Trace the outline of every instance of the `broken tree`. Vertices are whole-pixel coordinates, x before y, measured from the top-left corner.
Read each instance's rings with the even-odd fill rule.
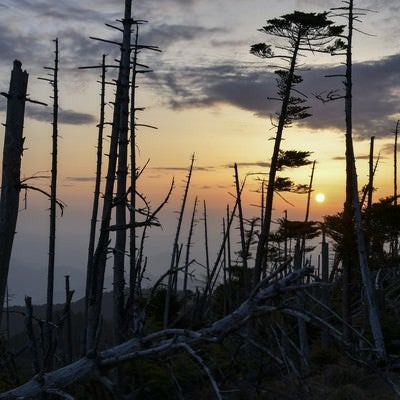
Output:
[[[3,156],[3,163],[1,193],[0,208],[0,325],[5,295],[11,254],[17,220],[19,205],[20,179],[21,160],[23,151],[23,130],[25,106],[28,77],[28,73],[22,70],[20,61],[15,60],[12,71],[10,85],[8,94],[2,93],[7,99],[7,112]]]

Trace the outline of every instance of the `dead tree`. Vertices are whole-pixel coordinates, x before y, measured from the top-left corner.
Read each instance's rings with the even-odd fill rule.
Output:
[[[394,203],[396,206],[397,202],[397,147],[398,137],[399,123],[399,119],[396,124],[395,132],[394,133],[395,137],[394,146],[394,195]]]
[[[51,349],[52,345],[52,335],[50,326],[53,321],[53,302],[54,282],[55,260],[56,226],[57,186],[57,172],[58,144],[58,86],[59,58],[58,39],[54,39],[55,45],[55,52],[54,67],[43,67],[52,72],[50,74],[51,78],[37,78],[43,80],[48,81],[53,88],[53,110],[52,133],[51,173],[50,196],[50,216],[49,239],[48,266],[47,289],[46,314],[46,320],[48,327],[48,348]]]
[[[101,73],[100,110],[100,114],[98,126],[97,151],[96,170],[92,214],[90,228],[88,252],[87,271],[87,278],[86,291],[90,287],[90,283],[92,278],[92,273],[91,268],[93,263],[93,259],[95,244],[95,240],[99,205],[101,181],[102,162],[103,150],[103,140],[105,117],[105,103],[106,72],[105,55],[102,56]]]
[[[87,314],[85,324],[86,337],[85,342],[85,351],[95,350],[96,346],[96,338],[99,334],[101,313],[101,304],[103,292],[105,270],[106,266],[109,247],[110,225],[114,198],[113,194],[117,164],[118,144],[119,134],[120,118],[126,118],[121,113],[121,100],[123,92],[121,83],[122,77],[122,68],[119,68],[115,97],[112,128],[110,139],[106,180],[103,199],[103,204],[99,235],[91,266],[92,278],[88,283],[87,296]],[[131,2],[126,0],[126,7],[131,8]],[[118,43],[121,47],[122,53],[122,44]],[[129,85],[124,89],[129,89]],[[122,63],[122,56],[120,63]]]
[[[398,137],[399,123],[399,119],[396,124],[396,127],[394,133],[394,183],[393,202],[396,206],[398,202],[397,197],[397,148]],[[398,235],[394,234],[391,247],[392,247],[392,255],[395,257],[399,256],[398,255]]]
[[[357,176],[353,143],[352,109],[353,97],[352,61],[354,22],[359,20],[359,11],[354,9],[354,0],[348,0],[345,7],[340,7],[333,9],[346,14],[340,14],[348,19],[348,34],[341,37],[345,40],[346,71],[344,75],[338,75],[344,77],[345,95],[344,93],[346,130],[345,136],[346,150],[346,198],[344,206],[344,240],[343,281],[343,318],[345,322],[344,327],[345,336],[350,340],[351,334],[349,328],[351,324],[351,287],[353,279],[351,269],[358,264],[359,266],[368,306],[368,313],[371,330],[374,338],[376,349],[382,358],[386,358],[386,351],[373,288],[369,272],[367,251],[359,198]],[[354,242],[356,246],[356,255],[354,251]]]
[[[196,220],[196,215],[198,198],[196,196],[193,207],[192,215],[189,230],[187,242],[186,247],[186,252],[184,266],[183,292],[185,300],[185,307],[186,307],[188,279],[189,272],[190,256],[190,250],[192,246],[192,240],[193,232]]]
[[[143,242],[145,238],[147,225],[143,227],[143,234],[139,250],[137,247],[137,230],[138,226],[143,224],[137,219],[137,213],[145,215],[150,226],[154,221],[149,220],[150,208],[144,196],[138,193],[137,185],[137,181],[147,165],[147,162],[142,169],[138,168],[136,155],[137,149],[136,130],[140,127],[144,127],[154,129],[158,128],[149,124],[137,123],[137,112],[146,110],[144,107],[137,107],[137,98],[136,94],[138,86],[137,75],[152,72],[147,65],[141,64],[138,60],[140,51],[144,49],[156,51],[161,51],[155,46],[139,45],[139,26],[147,21],[141,20],[135,20],[134,23],[136,29],[133,47],[132,68],[131,93],[130,112],[130,187],[128,191],[130,195],[128,206],[129,212],[129,294],[126,306],[129,317],[129,322],[125,327],[126,332],[130,326],[138,326],[135,320],[140,313],[138,305],[138,299],[140,295],[141,287],[141,283],[144,271],[142,268],[143,252]],[[142,210],[138,210],[137,197],[143,199],[147,213]],[[136,332],[136,327],[132,329]]]
[[[113,250],[114,256],[113,298],[114,310],[113,314],[114,342],[116,344],[121,342],[123,337],[125,296],[124,298],[125,281],[124,272],[125,266],[126,244],[126,211],[127,203],[126,198],[128,167],[128,147],[129,141],[128,139],[129,103],[130,63],[131,47],[131,28],[133,23],[132,14],[132,0],[125,0],[125,13],[123,21],[123,40],[121,50],[119,84],[121,88],[118,142],[118,154],[117,181],[116,197],[114,201],[116,210],[115,214],[117,227],[115,245]]]
[[[116,388],[106,375],[107,371],[119,366],[126,361],[138,359],[163,359],[180,351],[186,352],[193,357],[197,354],[197,361],[210,380],[217,398],[220,394],[215,380],[209,371],[205,361],[195,351],[196,346],[206,343],[217,343],[222,342],[223,338],[240,330],[251,318],[255,318],[275,312],[280,312],[328,327],[332,335],[341,340],[340,334],[334,327],[308,312],[301,312],[289,306],[274,305],[274,301],[286,291],[291,291],[297,287],[297,283],[301,277],[310,273],[310,268],[296,270],[279,280],[271,276],[261,281],[248,297],[231,313],[198,330],[184,329],[166,329],[148,334],[140,338],[136,337],[114,347],[98,352],[95,357],[91,354],[55,371],[34,377],[20,386],[5,393],[0,393],[0,400],[11,400],[19,398],[39,398],[44,394],[55,394],[68,399],[74,398],[66,392],[73,384],[87,380],[95,380],[115,392]]]
[[[246,243],[243,212],[241,197],[241,187],[240,189],[238,170],[237,163],[234,164],[236,199],[238,211],[239,225],[241,247],[240,256],[242,260],[242,269],[241,273],[242,281],[242,286],[245,294],[249,289],[249,278],[247,261],[248,259],[248,253]]]
[[[168,280],[165,303],[164,312],[163,322],[165,329],[168,325],[169,319],[169,310],[171,298],[173,290],[174,282],[177,278],[178,269],[179,249],[179,239],[183,218],[185,208],[190,185],[190,184],[195,158],[193,153],[191,160],[191,163],[187,177],[185,189],[180,211],[179,216],[177,228],[176,230],[171,259],[171,263],[169,269]]]
[[[25,106],[28,77],[28,73],[22,70],[20,61],[15,60],[13,66],[10,83],[9,93],[0,93],[7,98],[7,109],[6,124],[3,153],[3,162],[0,207],[0,326],[7,284],[10,261],[19,208],[20,178],[21,160],[23,152],[23,130]]]
[[[207,214],[207,209],[206,202],[207,201],[203,200],[203,211],[204,231],[204,243],[205,247],[206,267],[206,274],[207,280],[209,279],[210,275],[210,270],[209,249],[208,233]]]

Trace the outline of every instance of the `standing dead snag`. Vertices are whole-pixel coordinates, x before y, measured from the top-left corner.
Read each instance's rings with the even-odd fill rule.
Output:
[[[125,15],[122,21],[123,25],[123,40],[121,48],[121,58],[120,65],[119,84],[121,88],[118,143],[117,190],[115,200],[117,233],[114,250],[114,275],[113,284],[114,324],[114,343],[117,344],[122,341],[125,322],[124,312],[125,300],[124,296],[125,282],[124,274],[125,264],[126,242],[126,210],[127,206],[126,197],[128,166],[128,141],[129,101],[130,63],[131,47],[131,28],[133,23],[132,14],[132,0],[125,0]]]
[[[168,280],[163,319],[163,325],[166,329],[169,323],[170,303],[173,290],[173,286],[176,285],[177,280],[179,257],[179,237],[185,208],[192,174],[195,159],[195,155],[193,154],[191,159],[191,163],[188,174],[183,198],[181,208],[179,213],[179,217],[173,247],[170,266],[169,271]]]
[[[2,93],[7,99],[7,112],[3,154],[3,162],[1,192],[0,205],[0,326],[6,290],[10,260],[16,226],[19,206],[20,178],[21,159],[23,152],[23,130],[25,106],[28,78],[28,73],[21,69],[22,63],[15,59],[12,71],[9,90],[8,94]]]
[[[374,338],[376,349],[382,358],[386,358],[386,351],[372,283],[370,278],[363,226],[363,224],[359,202],[357,176],[352,135],[352,39],[353,35],[355,18],[353,6],[353,0],[349,0],[345,9],[348,13],[348,31],[346,47],[346,69],[344,85],[345,85],[345,110],[346,132],[346,200],[344,213],[349,215],[349,224],[351,219],[354,218],[354,222],[351,224],[352,228],[348,233],[345,226],[345,232],[349,235],[354,234],[356,240],[359,264],[368,306],[368,312],[371,329]]]
[[[47,296],[46,321],[48,325],[48,338],[47,336],[49,352],[52,346],[52,337],[51,330],[49,327],[53,320],[53,303],[54,281],[55,257],[56,223],[57,189],[57,169],[58,147],[58,66],[59,62],[58,39],[54,39],[55,45],[55,52],[54,67],[43,67],[46,69],[52,71],[51,78],[37,78],[43,80],[48,81],[53,88],[53,111],[52,134],[52,156],[51,173],[50,196],[50,218],[49,241],[47,291]]]
[[[365,238],[363,221],[361,211],[363,200],[360,202],[358,190],[358,184],[353,139],[352,107],[353,103],[353,84],[352,71],[353,33],[358,30],[354,27],[355,22],[360,22],[359,16],[364,15],[366,10],[354,8],[354,0],[345,0],[344,6],[333,8],[337,16],[346,18],[348,22],[347,34],[339,34],[340,38],[337,43],[340,42],[339,50],[346,50],[337,54],[336,49],[332,49],[332,54],[345,56],[345,73],[337,75],[332,75],[328,77],[344,77],[344,95],[340,96],[328,94],[327,101],[343,98],[345,105],[345,122],[346,126],[345,135],[346,181],[346,196],[343,213],[343,258],[342,262],[343,270],[342,278],[343,284],[342,309],[344,323],[343,328],[344,335],[347,341],[351,341],[352,337],[351,325],[352,321],[352,288],[354,281],[355,267],[360,267],[365,296],[368,306],[368,317],[377,352],[384,360],[386,356],[386,350],[376,303],[374,290],[370,276],[367,249]],[[370,182],[368,186],[372,186],[372,162],[370,168]]]
[[[129,87],[130,53],[131,49],[130,38],[130,31],[132,23],[131,12],[132,0],[125,0],[125,13],[123,22],[124,30],[122,43],[119,44],[121,48],[121,55],[115,99],[108,165],[99,238],[91,266],[92,278],[88,283],[90,287],[87,291],[88,301],[88,306],[86,322],[86,340],[85,347],[87,351],[94,350],[96,346],[96,338],[99,327],[105,270],[108,250],[111,215],[114,202],[113,193],[117,167],[118,149],[119,144],[123,143],[123,146],[127,146],[127,138],[129,107]],[[123,293],[124,282],[123,273],[123,265],[119,264],[114,274],[114,288],[115,312],[120,316],[123,311],[124,302]],[[122,328],[121,316],[115,327],[115,333],[118,337]],[[123,250],[119,249],[116,243],[115,253],[125,250],[125,244]],[[120,162],[118,167],[120,172],[124,169]],[[125,223],[121,226],[125,229]],[[126,188],[124,186],[124,196]]]
[[[86,282],[85,297],[85,310],[84,315],[87,316],[88,308],[89,289],[93,279],[93,262],[95,243],[96,232],[100,195],[101,178],[103,149],[103,138],[105,118],[105,99],[106,73],[105,54],[102,57],[101,71],[100,114],[98,128],[97,147],[96,170],[93,204],[89,238]],[[80,67],[83,68],[93,68],[91,67]]]

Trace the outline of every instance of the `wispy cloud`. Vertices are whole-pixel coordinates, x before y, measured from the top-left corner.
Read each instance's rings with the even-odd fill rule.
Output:
[[[68,181],[77,182],[93,182],[95,179],[95,177],[79,176],[73,176],[72,177],[68,177],[64,178]]]
[[[233,105],[244,110],[252,111],[257,116],[266,118],[270,115],[274,115],[279,108],[278,102],[267,99],[274,96],[276,92],[276,79],[273,73],[246,65],[221,64],[204,68],[187,68],[180,71],[165,72],[156,76],[164,90],[169,91],[168,99],[170,107],[180,109],[196,107],[207,107],[221,103]],[[400,92],[400,53],[381,60],[354,64],[353,69],[354,84],[353,97],[353,126],[355,135],[359,139],[365,139],[371,136],[384,137],[390,136],[393,125],[399,116],[398,101],[398,96]],[[300,89],[309,95],[309,102],[313,116],[300,122],[300,126],[316,130],[324,128],[343,130],[344,124],[343,101],[339,100],[323,104],[312,95],[338,89],[340,94],[343,88],[341,80],[325,78],[325,75],[337,75],[343,74],[343,66],[330,67],[322,66],[315,67],[303,73],[304,81]]]
[[[175,171],[188,171],[188,167],[170,166],[160,166],[158,167],[153,167],[149,168],[152,170],[156,170]],[[198,166],[194,166],[193,169],[194,171],[207,172],[211,172],[215,171],[215,168],[214,167]]]
[[[93,115],[85,113],[78,112],[70,110],[59,109],[59,116],[58,120],[61,123],[72,125],[78,125],[95,124],[97,120]],[[26,117],[31,118],[38,121],[51,122],[52,120],[52,107],[45,107],[37,105],[33,105],[27,107]]]

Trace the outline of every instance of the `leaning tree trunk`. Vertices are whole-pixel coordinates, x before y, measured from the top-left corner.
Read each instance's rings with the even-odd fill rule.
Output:
[[[21,159],[23,151],[23,129],[26,95],[28,79],[28,73],[21,69],[22,63],[15,59],[12,71],[10,85],[8,94],[4,94],[7,99],[7,112],[3,156],[3,164],[0,207],[0,325],[5,297],[10,260],[16,226],[19,206],[20,180]]]
[[[290,102],[290,98],[292,90],[292,85],[300,43],[301,37],[299,36],[294,39],[292,54],[287,79],[287,84],[282,102],[276,134],[273,153],[271,160],[270,167],[263,220],[261,222],[261,229],[257,246],[254,270],[254,287],[260,280],[263,272],[264,272],[267,260],[268,244],[272,215],[274,191],[275,191],[275,180],[277,171],[279,152],[286,120],[288,107]]]

